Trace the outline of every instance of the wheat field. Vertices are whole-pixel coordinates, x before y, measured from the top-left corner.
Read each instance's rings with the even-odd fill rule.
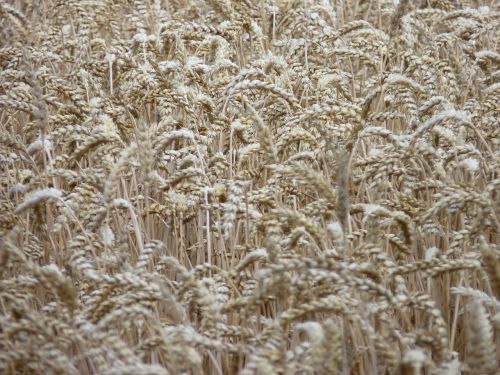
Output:
[[[400,375],[500,375],[500,2],[493,0],[47,0],[0,0],[0,374],[48,374],[161,375],[165,374]]]

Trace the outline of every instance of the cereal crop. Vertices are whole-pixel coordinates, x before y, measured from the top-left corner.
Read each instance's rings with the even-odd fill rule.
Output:
[[[500,375],[500,2],[491,0],[0,0],[0,374],[202,375],[365,375]]]

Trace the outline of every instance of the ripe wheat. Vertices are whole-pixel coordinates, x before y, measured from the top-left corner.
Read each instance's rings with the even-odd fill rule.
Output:
[[[7,374],[298,374],[500,375],[500,4],[493,0],[267,0],[257,1],[223,0],[48,0],[39,2],[0,0],[0,372]]]

